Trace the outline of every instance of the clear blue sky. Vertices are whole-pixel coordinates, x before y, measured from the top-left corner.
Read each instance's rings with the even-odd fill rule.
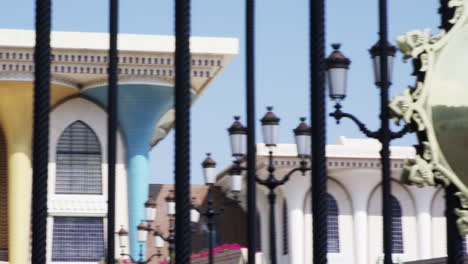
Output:
[[[280,139],[282,143],[293,143],[292,129],[297,125],[299,116],[308,116],[309,107],[308,38],[308,0],[285,1],[257,1],[256,41],[256,54],[257,120],[265,113],[265,106],[271,105],[275,107],[274,111],[281,119]],[[226,129],[232,122],[232,115],[245,115],[244,32],[244,0],[192,0],[192,35],[240,38],[240,53],[220,76],[211,85],[192,108],[192,183],[202,183],[200,164],[206,152],[212,152],[221,169],[230,163],[230,153]],[[340,41],[343,45],[342,50],[352,61],[348,85],[349,92],[343,109],[357,115],[373,129],[378,126],[378,89],[373,86],[371,63],[367,50],[377,41],[377,0],[364,0],[354,1],[326,0],[327,56],[330,51],[329,44]],[[128,33],[172,35],[174,30],[173,1],[163,0],[121,0],[120,17],[120,32]],[[53,30],[68,31],[106,32],[108,27],[107,1],[86,0],[74,1],[59,0],[53,3]],[[394,44],[396,36],[413,29],[431,28],[436,31],[440,21],[437,12],[439,0],[394,0],[389,2],[390,39]],[[34,1],[30,0],[4,1],[0,13],[0,28],[34,29]],[[173,132],[151,151],[151,183],[171,183],[173,179]],[[410,75],[412,68],[411,63],[403,63],[399,54],[396,63],[391,95],[399,93],[409,85],[414,85],[414,79]],[[338,136],[363,137],[351,121],[344,121],[339,127],[329,117],[327,143],[333,143]],[[408,136],[393,143],[400,145],[415,143],[415,136]],[[260,127],[258,123],[257,132],[260,141]],[[333,110],[330,102],[327,110]]]

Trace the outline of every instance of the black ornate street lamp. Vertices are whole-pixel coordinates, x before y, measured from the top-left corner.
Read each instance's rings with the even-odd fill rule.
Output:
[[[175,232],[174,219],[172,216],[170,219],[169,234],[166,236],[162,233],[158,225],[156,228],[153,234],[154,234],[155,243],[155,247],[158,248],[158,252],[163,247],[165,242],[169,243],[169,257],[170,263],[173,263],[175,248],[174,244],[175,242]]]
[[[140,250],[138,260],[129,254],[124,253],[124,249],[128,246],[128,232],[122,227],[118,233],[119,239],[119,243],[122,250],[121,257],[125,256],[129,257],[132,262],[138,264],[144,264],[148,263],[155,257],[161,257],[160,248],[160,244],[158,244],[158,235],[155,230],[151,228],[151,225],[155,219],[157,214],[156,203],[152,196],[145,204],[145,219],[137,227],[137,234],[138,242],[140,242]],[[155,231],[153,234],[155,241],[154,247],[158,249],[158,252],[152,255],[146,259],[144,259],[143,248],[148,238],[148,233],[152,233],[150,232]]]
[[[227,207],[239,204],[238,195],[242,187],[242,175],[236,170],[231,170],[230,181],[230,190],[233,194],[233,199],[228,200],[221,206],[217,209],[214,205],[213,189],[216,182],[216,162],[211,158],[211,154],[207,152],[207,156],[202,163],[203,172],[205,180],[205,184],[208,186],[207,203],[206,207],[195,206],[195,199],[193,196],[192,200],[191,221],[196,224],[199,221],[200,215],[206,218],[207,222],[209,241],[209,264],[214,264],[213,243],[214,238],[213,236],[215,228],[215,217],[221,215]]]
[[[151,232],[154,231],[153,235],[155,239],[155,247],[159,248],[159,249],[163,247],[164,241],[169,243],[169,255],[170,263],[173,263],[173,259],[175,258],[174,252],[175,254],[175,232],[176,228],[174,223],[176,214],[176,200],[173,189],[172,191],[171,189],[165,199],[166,203],[166,213],[169,219],[169,231],[168,229],[169,234],[166,236],[162,233],[158,225],[155,230],[149,229],[147,230]]]
[[[306,159],[310,157],[311,149],[311,128],[305,122],[305,118],[300,118],[301,122],[297,128],[293,130],[294,132],[298,155],[301,159],[300,166],[291,170],[280,178],[275,177],[275,168],[273,160],[273,151],[278,141],[278,131],[280,119],[272,112],[272,107],[267,107],[268,111],[261,120],[263,134],[265,145],[270,148],[267,167],[268,177],[263,179],[255,175],[255,181],[259,184],[265,186],[269,191],[268,197],[270,209],[269,219],[270,239],[270,258],[271,264],[277,264],[276,253],[276,229],[275,218],[276,188],[284,184],[289,180],[291,175],[296,172],[301,172],[304,176],[307,171],[311,170],[307,163]],[[235,121],[228,130],[230,136],[232,156],[236,158],[232,171],[240,175],[246,168],[241,165],[242,159],[246,154],[245,144],[247,135],[247,130],[239,121],[239,117],[235,116]]]
[[[389,101],[389,89],[392,79],[392,69],[396,48],[386,41],[386,23],[385,21],[385,27],[381,28],[381,37],[379,42],[373,46],[370,50],[371,57],[373,61],[375,83],[380,89],[380,94],[381,110],[380,114],[381,126],[377,131],[370,131],[356,116],[341,111],[341,101],[346,97],[346,90],[347,74],[351,61],[342,54],[339,49],[340,44],[332,44],[334,50],[326,60],[329,89],[329,94],[330,98],[336,101],[335,111],[329,115],[334,117],[338,124],[342,118],[348,118],[355,122],[361,131],[368,137],[378,139],[382,145],[380,153],[382,166],[382,178],[383,224],[384,264],[392,264],[392,226],[391,221],[392,217],[391,202],[391,185],[390,162],[390,141],[394,139],[399,138],[409,132],[409,127],[406,126],[398,132],[391,132],[389,125],[389,109],[388,105]],[[384,5],[386,6],[385,0]]]

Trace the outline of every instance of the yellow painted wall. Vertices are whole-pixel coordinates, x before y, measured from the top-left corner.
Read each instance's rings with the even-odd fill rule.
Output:
[[[24,81],[0,81],[0,126],[3,128],[7,143],[8,175],[8,195],[9,249],[9,263],[14,264],[26,264],[29,256],[30,222],[31,209],[32,177],[31,163],[32,143],[33,109],[33,83]],[[78,92],[75,88],[58,85],[52,85],[51,98],[51,106],[64,98]]]

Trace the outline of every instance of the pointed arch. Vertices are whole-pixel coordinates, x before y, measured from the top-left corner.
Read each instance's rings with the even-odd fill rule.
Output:
[[[394,198],[391,198],[392,216],[392,235],[393,241],[392,254],[395,260],[408,261],[417,260],[419,256],[418,239],[418,233],[416,213],[416,207],[414,198],[408,187],[403,185],[396,181],[392,180],[391,185],[391,193]],[[380,183],[374,187],[368,200],[368,237],[367,241],[369,261],[373,262],[377,261],[382,257],[383,247],[383,240],[382,193],[382,188]]]
[[[102,156],[101,147],[98,138],[93,130],[82,121],[75,121],[64,130],[59,138],[56,150],[56,175],[55,194],[87,194],[98,195],[102,194],[102,174],[101,170]]]
[[[329,261],[335,263],[350,263],[350,260],[354,259],[354,238],[352,200],[345,186],[338,180],[329,176],[327,183],[327,195],[326,197],[327,205],[336,207],[333,213],[329,208],[327,217],[328,221],[328,244],[327,248]],[[312,219],[310,190],[305,194],[304,205],[304,257],[305,263],[311,263],[313,259],[312,253],[310,249],[312,248]],[[330,218],[335,218],[335,224],[333,228],[330,223]],[[331,240],[331,232],[334,237],[334,241]],[[334,249],[330,248],[332,244],[336,245]]]

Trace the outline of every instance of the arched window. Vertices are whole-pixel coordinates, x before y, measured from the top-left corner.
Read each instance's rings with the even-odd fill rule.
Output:
[[[59,139],[56,151],[56,180],[55,193],[60,194],[102,194],[101,158],[101,151],[98,139],[94,132],[84,123],[80,121],[76,121],[66,128]]]
[[[392,225],[392,253],[395,253],[400,254],[404,253],[403,237],[402,222],[402,213],[400,204],[398,200],[392,195],[391,197],[392,219],[391,223]]]
[[[340,253],[339,226],[339,221],[338,217],[339,213],[337,203],[334,197],[327,193],[326,197],[327,201],[328,210],[327,219],[327,234],[328,238],[327,245],[327,253]]]
[[[284,200],[283,203],[282,222],[282,228],[283,238],[282,236],[283,244],[283,255],[288,255],[289,248],[288,241],[288,209],[286,200]]]

